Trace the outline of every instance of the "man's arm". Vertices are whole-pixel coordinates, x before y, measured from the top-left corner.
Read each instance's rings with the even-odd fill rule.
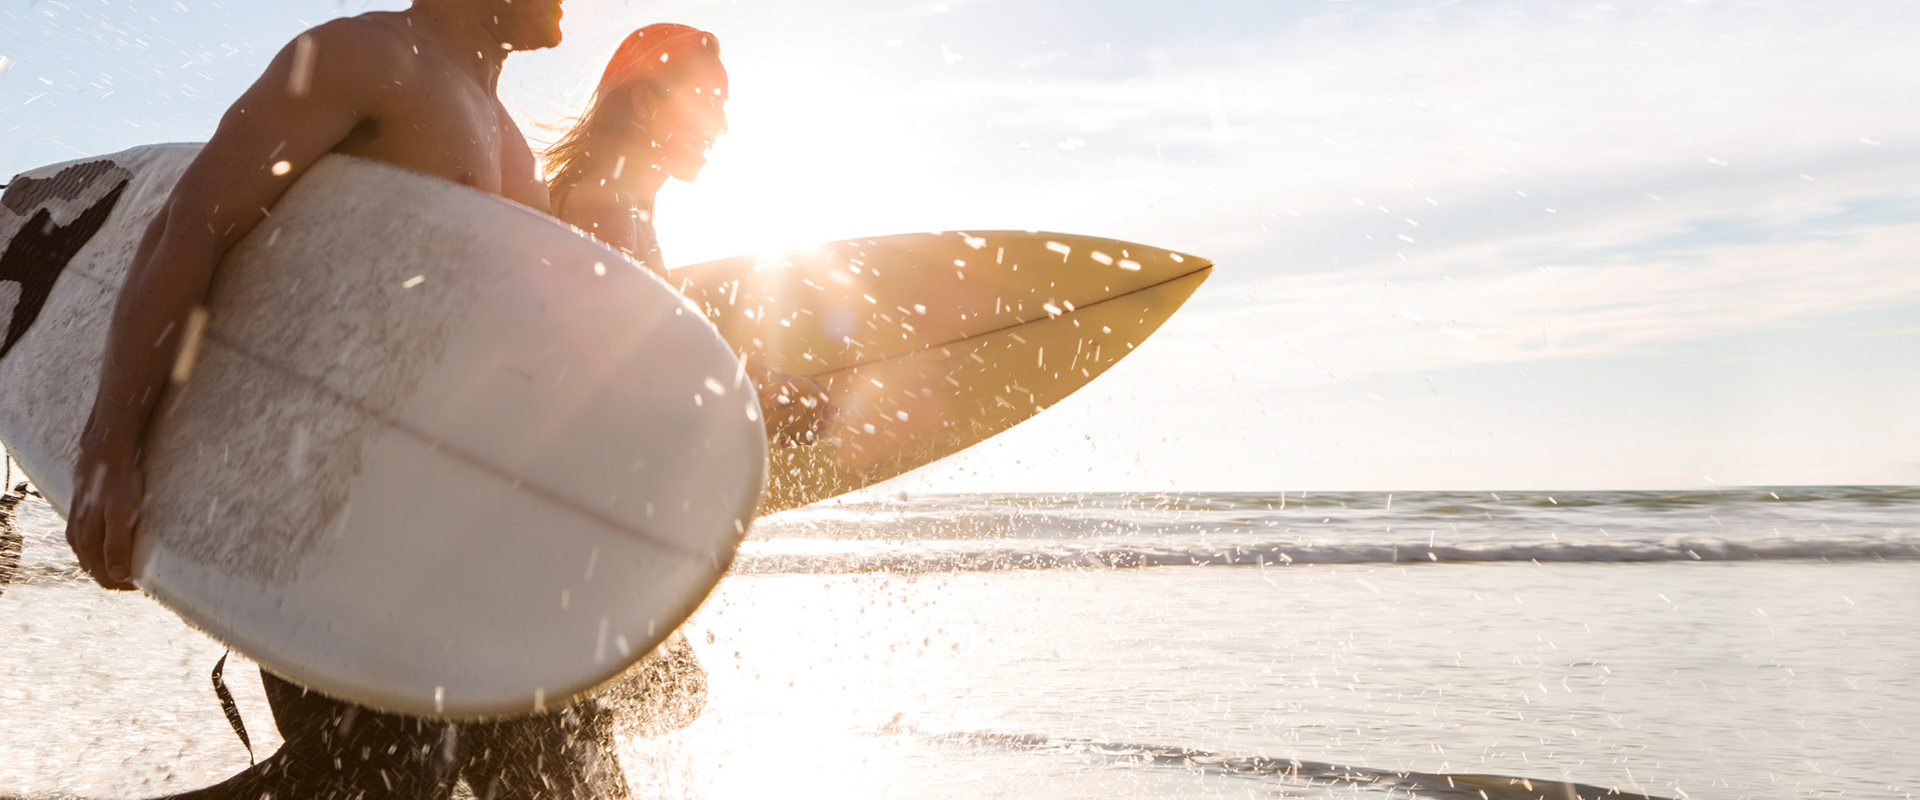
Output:
[[[142,435],[172,368],[192,311],[202,303],[218,261],[266,216],[266,211],[298,176],[346,137],[362,121],[374,118],[399,66],[392,35],[375,23],[344,19],[315,28],[281,51],[258,81],[229,109],[208,144],[184,173],[161,212],[150,225],[131,264],[110,322],[98,393],[81,440],[67,538],[82,566],[105,588],[130,589],[132,532],[144,491],[144,478],[136,463]]]

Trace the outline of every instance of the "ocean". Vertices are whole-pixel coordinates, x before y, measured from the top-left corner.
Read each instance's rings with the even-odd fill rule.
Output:
[[[1032,798],[1442,797],[1447,798],[1594,797],[1608,792],[1671,798],[1913,798],[1920,780],[1920,487],[1742,487],[1711,491],[890,495],[814,505],[757,524],[731,573],[685,628],[710,677],[707,712],[683,731],[620,742],[635,797]],[[35,499],[18,509],[19,557],[0,596],[0,797],[143,797],[206,786],[248,763],[214,698],[207,672],[223,650],[144,597],[97,591],[77,573],[56,516]],[[260,753],[278,746],[257,678],[237,654],[226,671]]]

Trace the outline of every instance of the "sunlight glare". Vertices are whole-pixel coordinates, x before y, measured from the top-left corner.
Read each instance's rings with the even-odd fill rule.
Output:
[[[828,63],[795,64],[777,57],[755,58],[751,53],[728,57],[734,83],[728,108],[729,132],[716,142],[701,178],[693,184],[670,183],[662,192],[659,235],[670,264],[681,265],[741,254],[773,254],[789,247],[833,239],[938,226],[937,220],[958,220],[963,207],[930,167],[939,157],[927,136],[916,133],[888,99],[895,88],[872,80],[849,84],[843,71]]]

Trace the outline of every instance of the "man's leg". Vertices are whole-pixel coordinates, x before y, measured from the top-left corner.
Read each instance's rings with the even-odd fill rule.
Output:
[[[621,800],[629,796],[627,782],[619,765],[615,735],[653,737],[688,726],[703,711],[707,692],[706,676],[685,636],[678,631],[625,675],[609,683],[598,695],[555,713],[461,727],[466,759],[464,778],[480,800],[574,800],[588,797]]]
[[[681,631],[676,631],[654,651],[624,675],[605,686],[599,696],[616,714],[616,726],[624,736],[655,737],[684,728],[693,723],[704,710],[708,689],[706,672],[700,664],[692,647]]]
[[[623,800],[629,796],[626,780],[618,762],[611,712],[598,700],[591,698],[555,713],[492,722],[461,725],[466,755],[464,778],[479,800]]]
[[[284,800],[373,800],[386,797],[433,800],[450,797],[459,756],[458,728],[449,724],[374,711],[310,692],[262,670],[262,680],[276,723],[286,743],[270,757],[218,785],[176,796],[174,800],[259,800],[265,794]]]

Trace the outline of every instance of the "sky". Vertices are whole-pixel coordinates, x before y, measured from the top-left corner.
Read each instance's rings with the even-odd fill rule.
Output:
[[[1213,277],[1161,331],[1113,370],[1063,403],[976,449],[885,485],[885,491],[1267,491],[1465,489],[1701,489],[1739,485],[1920,483],[1920,113],[1920,10],[1908,2],[1656,0],[1646,2],[959,0],[937,3],[872,0],[568,0],[561,48],[514,56],[501,82],[502,99],[537,139],[578,111],[619,38],[640,24],[674,20],[716,33],[731,73],[730,125],[700,181],[664,190],[657,223],[670,265],[836,238],[924,230],[1043,229],[1114,237],[1200,254],[1218,263]],[[199,141],[280,46],[304,27],[343,14],[404,7],[404,0],[0,0],[0,174],[157,141]]]

